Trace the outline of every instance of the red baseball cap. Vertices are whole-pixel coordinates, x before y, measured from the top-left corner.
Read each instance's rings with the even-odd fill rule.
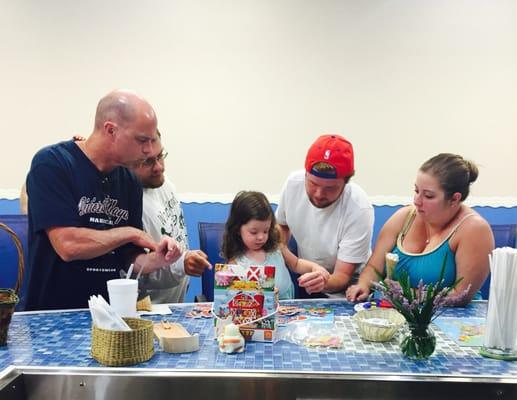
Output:
[[[353,175],[354,171],[354,157],[352,144],[342,136],[334,134],[320,136],[311,146],[308,151],[305,162],[305,167],[306,171],[316,176],[324,178],[345,178]],[[314,165],[321,162],[326,163],[335,168],[335,173],[321,172],[314,169]]]

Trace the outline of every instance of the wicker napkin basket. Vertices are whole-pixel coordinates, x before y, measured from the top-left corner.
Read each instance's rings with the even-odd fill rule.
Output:
[[[20,240],[14,231],[4,224],[0,222],[0,229],[5,231],[10,235],[14,242],[18,253],[18,273],[16,285],[14,289],[0,289],[0,346],[3,346],[7,344],[7,338],[9,326],[15,307],[19,300],[18,294],[23,280],[24,266],[23,249]]]
[[[392,308],[374,308],[376,309],[362,310],[355,314],[353,318],[357,324],[358,328],[359,334],[364,340],[376,342],[383,342],[391,340],[402,326],[404,325],[405,319],[399,312]],[[372,318],[382,318],[389,322],[389,326],[381,326],[368,322]]]
[[[102,364],[109,366],[125,366],[135,364],[149,360],[154,354],[153,329],[153,321],[134,318],[123,318],[132,330],[130,331],[117,331],[101,329],[92,324],[92,338],[91,349],[92,357]]]

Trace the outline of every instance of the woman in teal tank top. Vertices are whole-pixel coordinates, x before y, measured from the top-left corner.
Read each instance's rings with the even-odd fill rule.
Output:
[[[346,293],[348,299],[352,301],[361,301],[366,299],[370,293],[372,281],[378,281],[378,275],[385,274],[385,258],[387,253],[396,253],[399,259],[392,277],[397,278],[402,270],[407,271],[412,286],[416,287],[421,279],[426,284],[438,282],[444,258],[447,254],[447,262],[445,268],[445,285],[451,285],[459,278],[463,278],[451,295],[460,298],[456,305],[464,305],[475,297],[489,273],[489,265],[488,256],[494,247],[493,235],[489,225],[481,216],[463,203],[469,193],[470,184],[477,179],[478,171],[475,165],[458,155],[442,153],[426,161],[419,169],[415,183],[414,206],[404,207],[396,211],[383,227],[378,237],[374,251],[367,265],[360,276],[357,284],[349,287]],[[468,290],[467,297],[459,295]]]
[[[444,273],[444,286],[450,286],[456,281],[456,268],[455,255],[450,248],[449,241],[464,220],[476,214],[472,213],[468,214],[454,227],[443,241],[435,248],[419,253],[411,253],[404,250],[402,242],[416,216],[416,208],[413,208],[408,215],[408,220],[399,234],[397,238],[397,243],[390,253],[397,254],[399,260],[394,271],[394,279],[400,276],[401,272],[404,271],[409,275],[411,287],[416,287],[421,279],[425,285],[439,281],[443,260],[447,257]]]

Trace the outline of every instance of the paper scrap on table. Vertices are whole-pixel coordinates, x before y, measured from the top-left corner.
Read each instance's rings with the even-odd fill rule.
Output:
[[[172,314],[172,312],[168,304],[153,304],[152,306],[152,310],[150,311],[139,311],[138,314],[139,316],[146,315],[165,315]]]

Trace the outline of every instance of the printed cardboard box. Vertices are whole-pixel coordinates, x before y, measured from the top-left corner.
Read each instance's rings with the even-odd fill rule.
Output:
[[[253,266],[247,267],[231,264],[216,264],[214,274],[214,297],[215,331],[217,337],[227,323],[232,322],[240,327],[241,332],[247,341],[260,341],[271,342],[275,340],[276,330],[276,314],[278,302],[275,290],[275,266]]]

